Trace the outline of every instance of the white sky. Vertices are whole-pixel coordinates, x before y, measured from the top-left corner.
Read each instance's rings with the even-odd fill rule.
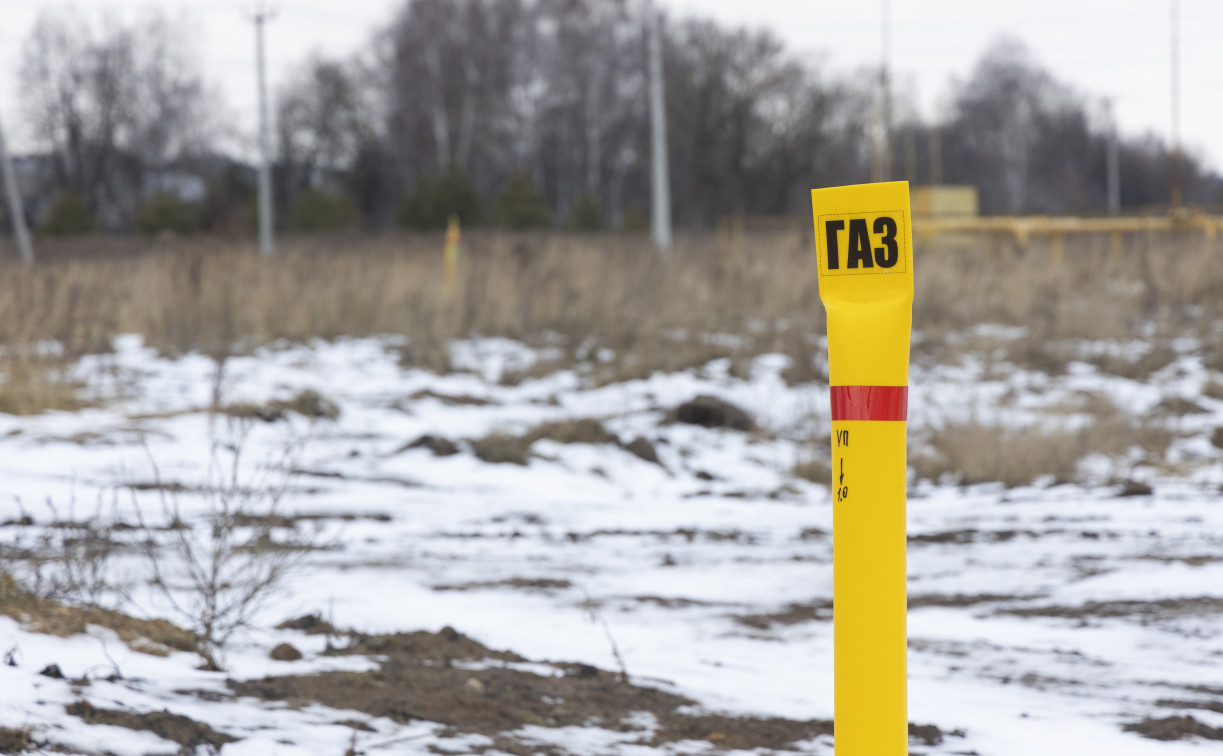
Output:
[[[1004,32],[1024,40],[1040,63],[1087,95],[1114,98],[1122,132],[1170,134],[1170,0],[892,0],[892,63],[896,81],[909,85],[927,117],[934,115],[953,75],[963,77],[991,41]],[[882,50],[880,0],[658,0],[673,13],[707,15],[726,22],[773,29],[797,51],[823,61],[833,72],[848,72],[878,63]],[[235,130],[251,139],[255,128],[254,37],[248,14],[251,3],[234,0],[81,0],[73,6],[88,13],[105,7],[130,15],[150,6],[183,11],[198,32],[192,40],[212,82],[222,91]],[[1223,166],[1223,0],[1180,0],[1181,29],[1182,139],[1187,148],[1204,156],[1216,169]],[[267,37],[270,86],[274,89],[290,69],[314,51],[343,56],[367,44],[372,29],[390,20],[403,0],[279,0]],[[0,115],[17,150],[29,144],[30,135],[17,130],[18,91],[16,74],[20,48],[41,7],[68,4],[55,0],[0,0]]]

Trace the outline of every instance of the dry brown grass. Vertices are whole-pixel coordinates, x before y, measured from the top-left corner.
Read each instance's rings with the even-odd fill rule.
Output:
[[[123,642],[136,651],[165,657],[171,650],[195,651],[197,646],[196,636],[165,620],[145,620],[132,617],[120,612],[95,606],[78,606],[62,603],[25,591],[7,574],[0,573],[0,614],[12,617],[20,622],[30,631],[65,637],[84,633],[89,625],[96,625],[113,630]]]
[[[42,250],[40,263],[28,268],[6,256],[0,264],[0,344],[27,345],[54,339],[68,356],[105,349],[113,333],[138,332],[160,350],[227,354],[232,348],[279,339],[300,340],[371,334],[405,334],[409,361],[445,368],[438,351],[455,336],[496,335],[560,344],[573,359],[589,359],[596,346],[612,348],[615,357],[602,369],[628,373],[682,367],[717,357],[743,357],[777,349],[808,361],[813,354],[806,335],[824,331],[811,242],[790,235],[762,236],[743,254],[723,249],[708,235],[681,235],[669,263],[638,237],[472,232],[464,236],[457,295],[448,303],[442,290],[442,237],[421,235],[285,238],[271,259],[261,259],[251,247],[204,239],[164,242],[140,239],[63,240]],[[935,241],[917,245],[915,327],[932,334],[986,322],[1029,326],[1040,339],[1137,337],[1152,322],[1160,335],[1202,333],[1223,316],[1223,239],[1151,237],[1132,241],[1120,258],[1110,255],[1107,237],[1068,238],[1062,264],[1056,266],[1040,245],[1022,249],[985,239],[968,246]],[[711,340],[710,333],[737,337]]]
[[[410,235],[284,238],[271,259],[261,259],[252,246],[210,240],[82,239],[46,243],[37,266],[25,267],[0,250],[0,412],[24,413],[80,407],[78,390],[58,369],[80,354],[105,350],[115,333],[136,332],[166,354],[198,350],[219,358],[270,341],[385,334],[405,336],[401,357],[405,364],[450,371],[449,341],[466,335],[505,336],[559,349],[559,357],[501,377],[508,384],[572,367],[592,386],[698,366],[716,358],[729,358],[732,374],[743,374],[752,355],[777,351],[792,356],[787,382],[823,382],[822,361],[810,337],[825,332],[810,238],[755,235],[751,249],[724,250],[711,235],[681,235],[669,262],[637,236],[473,232],[464,235],[458,290],[449,302],[442,291],[442,236]],[[1139,360],[1093,357],[1102,370],[1141,379],[1168,363],[1170,337],[1199,336],[1207,363],[1223,365],[1223,338],[1212,325],[1223,321],[1223,238],[1149,236],[1130,238],[1120,256],[1111,253],[1108,237],[1068,237],[1060,265],[1040,241],[1020,249],[1007,239],[937,240],[918,244],[914,325],[923,337],[915,342],[914,359],[954,363],[962,352],[994,349],[962,338],[969,328],[982,322],[1026,327],[1028,336],[1002,343],[1004,361],[1056,374],[1066,369],[1075,339],[1145,339],[1153,348]],[[943,433],[928,467],[952,469],[965,481],[991,476],[1014,483],[1027,477],[1019,460],[1031,459],[1060,478],[1088,443],[1108,443],[1107,437],[1043,436],[970,426]],[[57,342],[58,354],[39,357],[38,344]],[[1011,451],[985,460],[991,444]]]
[[[1009,425],[971,420],[949,424],[929,432],[927,452],[913,455],[912,463],[918,477],[935,481],[946,480],[965,485],[988,482],[1000,482],[1009,487],[1032,483],[1045,476],[1051,476],[1055,483],[1080,481],[1078,466],[1084,458],[1093,453],[1118,458],[1137,448],[1141,450],[1144,462],[1160,464],[1173,438],[1173,433],[1163,426],[1116,411],[1097,414],[1092,421],[1077,429],[1052,426],[1016,427]]]

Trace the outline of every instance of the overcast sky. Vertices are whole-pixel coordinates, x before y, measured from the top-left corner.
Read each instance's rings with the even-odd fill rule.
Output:
[[[926,118],[937,115],[951,77],[965,77],[989,42],[1006,33],[1027,43],[1037,60],[1082,92],[1097,98],[1113,97],[1121,130],[1129,133],[1156,132],[1166,137],[1170,132],[1170,0],[1021,0],[1013,3],[984,0],[891,0],[891,60],[898,85],[907,87]],[[768,28],[780,35],[795,51],[840,74],[878,65],[882,53],[881,0],[658,0],[671,14],[710,16],[729,23]],[[248,11],[251,3],[232,0],[82,0],[71,5],[85,12],[108,7],[130,16],[152,6],[187,14],[199,57],[224,98],[237,130],[251,138],[255,128],[254,37]],[[279,0],[267,37],[270,85],[274,89],[290,69],[315,51],[342,56],[366,46],[372,29],[388,22],[403,0]],[[1182,137],[1187,148],[1204,156],[1215,169],[1223,165],[1223,0],[1181,0]],[[20,47],[41,7],[70,4],[55,0],[0,0],[0,116],[18,150],[31,139],[16,128],[19,103],[16,74]]]

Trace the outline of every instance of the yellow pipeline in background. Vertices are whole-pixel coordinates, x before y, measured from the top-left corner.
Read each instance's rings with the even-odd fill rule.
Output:
[[[906,434],[908,369],[913,293],[912,219],[907,181],[812,190],[820,295],[827,312],[832,410],[835,687],[835,751],[838,756],[905,756],[908,752],[906,654]]]

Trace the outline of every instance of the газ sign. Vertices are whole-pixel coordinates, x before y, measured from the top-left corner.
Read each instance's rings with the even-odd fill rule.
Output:
[[[908,753],[906,677],[906,435],[908,367],[913,297],[912,236],[907,181],[812,190],[821,301],[827,310],[833,442],[832,491],[833,495],[835,687],[835,749],[837,756],[904,756]]]

